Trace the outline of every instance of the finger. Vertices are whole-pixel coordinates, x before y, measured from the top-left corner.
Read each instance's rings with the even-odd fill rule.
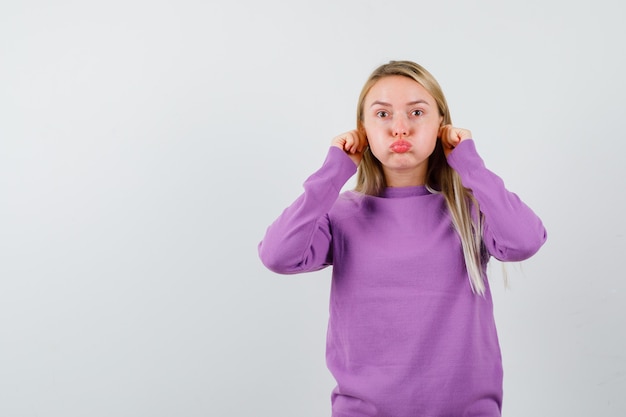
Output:
[[[350,153],[354,153],[355,142],[354,139],[353,135],[349,132],[344,135],[345,140],[344,149],[345,151]]]
[[[350,149],[352,153],[354,153],[361,152],[363,148],[364,137],[363,136],[358,130],[354,130],[350,132],[349,136],[351,141],[351,145]]]
[[[350,134],[350,132],[347,132],[337,136],[333,139],[333,145],[334,145],[340,148],[344,151],[348,153],[350,153],[353,145],[353,139]]]
[[[458,135],[458,130],[454,129],[450,129],[448,132],[447,140],[450,147],[454,148],[456,146],[460,143],[460,138]]]
[[[458,129],[457,135],[459,139],[459,141],[461,141],[465,139],[470,139],[472,136],[472,132],[467,129]]]

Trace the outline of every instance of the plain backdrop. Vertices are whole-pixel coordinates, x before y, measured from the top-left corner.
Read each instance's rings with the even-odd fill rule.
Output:
[[[259,261],[256,248],[267,227],[302,191],[301,183],[321,165],[332,137],[354,127],[356,101],[363,82],[375,67],[394,58],[420,62],[436,76],[448,98],[455,125],[471,129],[485,164],[542,217],[549,235],[547,244],[529,261],[505,266],[510,288],[504,289],[502,264],[492,263],[490,271],[505,371],[504,416],[624,416],[626,412],[625,145],[625,3],[619,0],[576,1],[534,0],[520,2],[484,1],[210,1],[170,0],[49,1],[3,0],[0,6],[0,415],[5,417],[162,416],[329,416],[333,382],[324,361],[330,270],[296,276],[280,276],[267,271]]]

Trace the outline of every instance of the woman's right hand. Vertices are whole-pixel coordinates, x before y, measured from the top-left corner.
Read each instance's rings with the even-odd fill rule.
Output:
[[[332,141],[331,145],[342,149],[352,160],[358,167],[362,158],[363,152],[368,145],[367,138],[364,131],[360,131],[355,129],[344,133],[335,137]]]

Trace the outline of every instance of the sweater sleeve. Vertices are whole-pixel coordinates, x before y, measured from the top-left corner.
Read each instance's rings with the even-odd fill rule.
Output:
[[[472,191],[484,216],[483,241],[490,255],[501,261],[520,261],[528,258],[535,254],[544,243],[547,237],[546,231],[539,217],[515,194],[506,189],[502,179],[486,168],[483,161],[478,154],[473,140],[469,139],[461,142],[448,157],[448,162],[459,175],[464,186]]]
[[[297,198],[268,228],[264,237],[258,246],[259,257],[267,268],[277,273],[290,274],[319,270],[331,264],[332,260],[331,246],[332,236],[328,215],[331,208],[337,199],[342,188],[350,177],[356,172],[356,166],[344,151],[336,147],[331,147],[321,168],[307,179],[304,183],[304,193]]]

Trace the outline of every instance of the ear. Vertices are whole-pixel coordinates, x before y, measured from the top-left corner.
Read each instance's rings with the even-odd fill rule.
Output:
[[[368,142],[368,140],[367,133],[362,122],[359,121],[357,124],[357,131],[364,136],[366,141]]]

